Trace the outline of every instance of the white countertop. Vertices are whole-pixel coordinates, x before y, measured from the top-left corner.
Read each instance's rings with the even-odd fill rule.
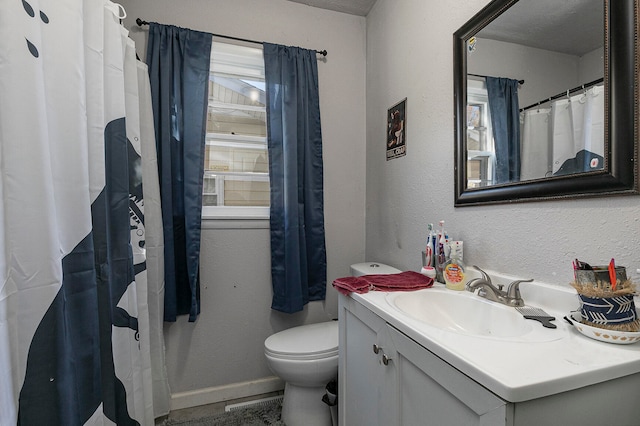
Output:
[[[500,397],[510,402],[521,402],[575,389],[640,372],[640,343],[621,345],[597,341],[589,338],[564,321],[563,317],[579,307],[579,301],[575,291],[570,285],[553,285],[534,282],[521,285],[522,296],[528,306],[540,307],[555,317],[556,329],[543,328],[539,322],[529,320],[536,329],[535,333],[543,338],[533,341],[512,341],[496,338],[471,336],[430,326],[403,313],[388,302],[388,293],[375,291],[364,294],[351,294],[352,298],[360,302],[390,324],[444,360]],[[513,278],[487,271],[495,282],[507,281]],[[445,287],[437,282],[434,287]],[[418,292],[430,292],[430,288]]]

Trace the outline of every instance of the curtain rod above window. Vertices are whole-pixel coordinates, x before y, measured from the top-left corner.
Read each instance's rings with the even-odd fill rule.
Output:
[[[214,36],[239,41],[257,44],[263,44],[264,42],[247,39],[230,36],[223,35],[217,34],[211,34]],[[137,26],[149,25],[149,22],[143,20],[137,17],[136,22]],[[327,50],[315,50],[316,52],[317,53],[322,55],[326,57],[328,53]]]

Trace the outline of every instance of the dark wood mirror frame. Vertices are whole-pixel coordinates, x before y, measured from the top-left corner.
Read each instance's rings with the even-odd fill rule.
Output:
[[[494,0],[454,33],[454,113],[455,135],[455,206],[462,206],[585,197],[640,194],[639,181],[638,101],[639,97],[638,18],[638,0],[603,0],[605,11],[605,68],[604,72],[605,92],[605,166],[603,170],[471,189],[467,188],[466,112],[467,98],[467,64],[466,41],[519,0]]]

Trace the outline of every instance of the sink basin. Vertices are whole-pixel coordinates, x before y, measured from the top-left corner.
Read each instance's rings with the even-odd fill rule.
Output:
[[[391,293],[387,294],[387,301],[396,309],[414,319],[443,330],[474,336],[510,339],[519,338],[529,334],[534,330],[534,326],[542,328],[540,324],[527,320],[514,308],[489,301],[469,292],[460,292],[448,290],[441,288],[432,288],[414,292]]]

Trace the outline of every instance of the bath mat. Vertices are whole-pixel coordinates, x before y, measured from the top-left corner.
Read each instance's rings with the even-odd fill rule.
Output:
[[[232,411],[204,417],[196,419],[182,420],[175,420],[167,419],[160,426],[261,426],[265,425],[272,426],[286,426],[281,420],[281,400],[275,400],[272,402],[257,406],[249,406],[245,408],[236,409]]]

